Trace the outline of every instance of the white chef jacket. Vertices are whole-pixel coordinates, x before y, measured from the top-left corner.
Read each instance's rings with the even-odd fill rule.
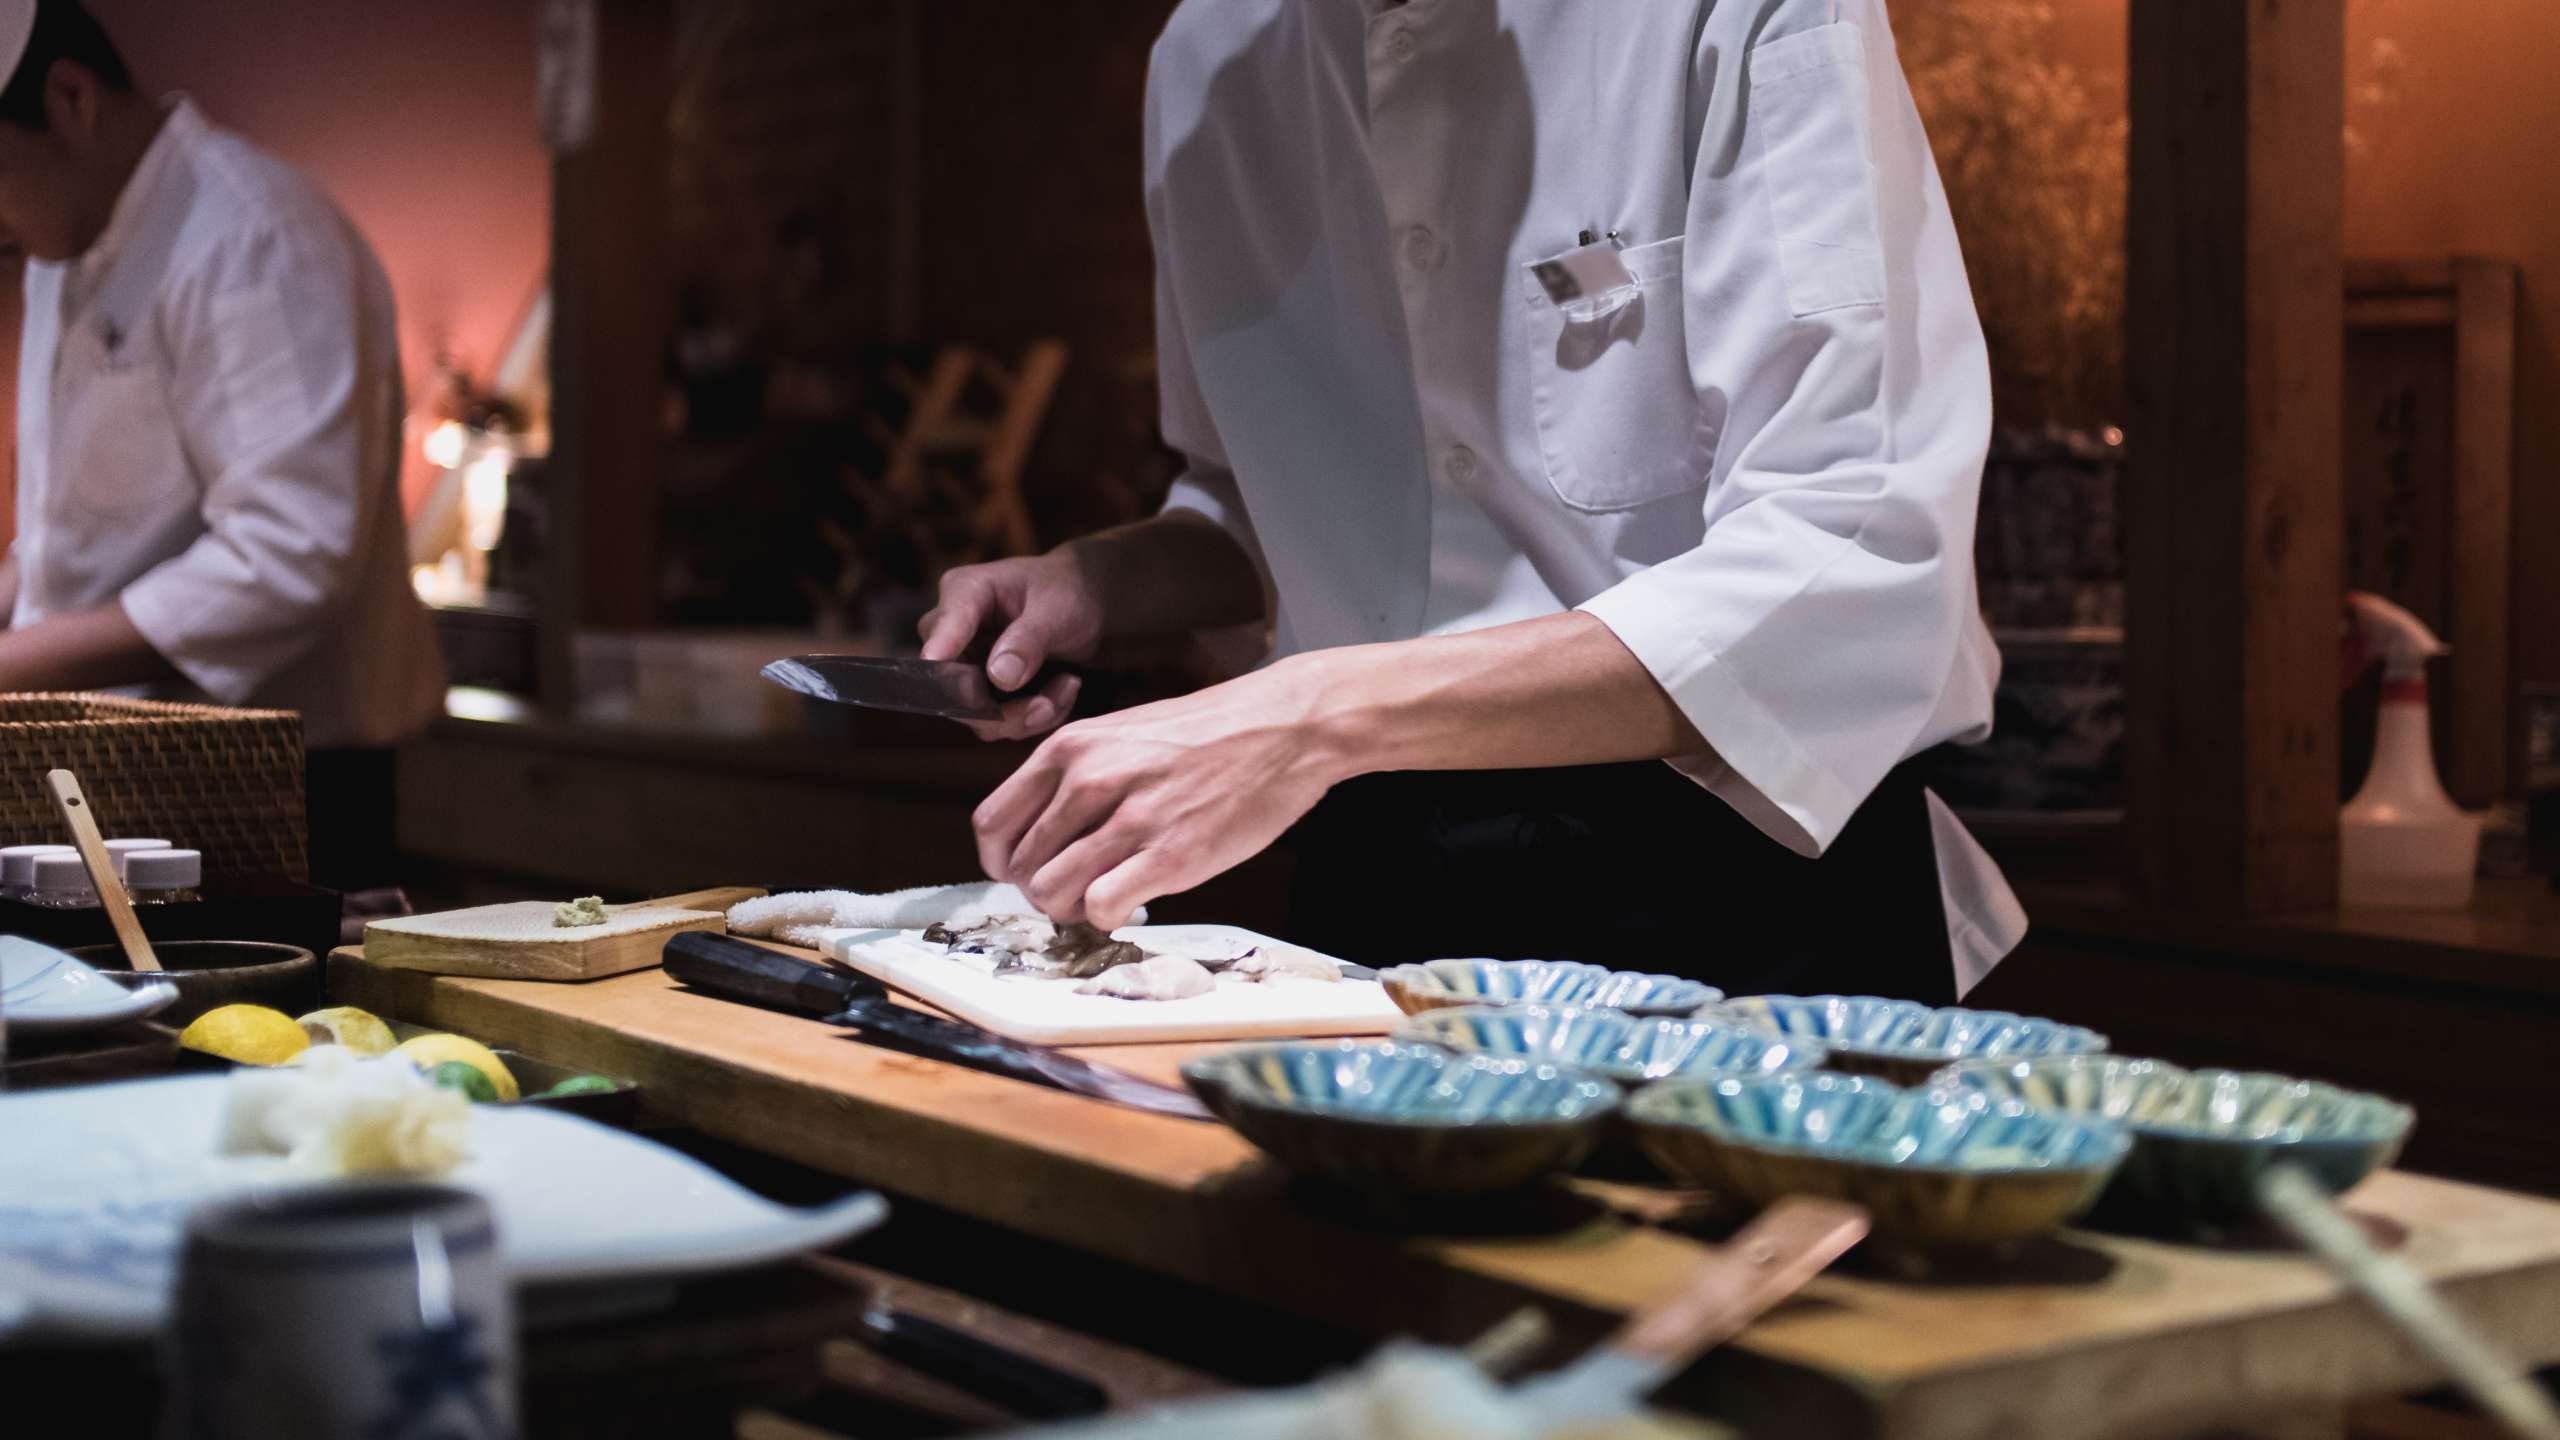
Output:
[[[1218,520],[1253,554],[1275,599],[1274,654],[1464,629],[1577,607],[1606,623],[1663,686],[1714,751],[1672,763],[1797,853],[1820,854],[1892,767],[1937,743],[1986,735],[1999,660],[1978,613],[1970,551],[1991,410],[1985,350],[1945,199],[1878,0],[1185,0],[1155,47],[1148,89],[1145,186],[1156,248],[1164,433],[1189,461],[1168,505]],[[1960,989],[1977,979],[2024,934],[2024,915],[1989,858],[1933,795],[1933,829]],[[1585,241],[1612,242],[1633,283],[1559,306],[1531,269]]]
[[[415,732],[440,708],[444,677],[431,628],[410,587],[397,483],[403,412],[392,292],[367,243],[313,186],[279,162],[213,126],[181,98],[124,190],[100,239],[77,260],[26,265],[18,390],[17,595],[13,626],[120,600],[135,626],[200,695],[224,703],[300,710],[311,748],[389,744]]]

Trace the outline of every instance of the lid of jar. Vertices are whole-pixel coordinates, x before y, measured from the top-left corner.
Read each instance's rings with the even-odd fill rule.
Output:
[[[33,857],[32,888],[38,891],[89,891],[93,888],[85,862],[77,851],[65,846],[60,853],[39,854]]]
[[[201,854],[197,850],[165,848],[159,850],[134,852],[124,858],[124,880],[130,890],[193,889],[201,883]]]
[[[118,873],[123,873],[125,860],[130,854],[147,851],[166,850],[172,848],[171,842],[164,838],[110,838],[103,843]]]
[[[34,861],[38,856],[50,854],[78,854],[68,845],[20,845],[0,848],[0,884],[24,888],[33,885]]]

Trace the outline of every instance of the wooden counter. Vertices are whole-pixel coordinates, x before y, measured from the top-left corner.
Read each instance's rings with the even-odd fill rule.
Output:
[[[1499,1234],[1420,1234],[1331,1211],[1222,1127],[1137,1113],[864,1045],[844,1031],[687,992],[656,970],[581,985],[459,980],[375,969],[342,952],[331,970],[336,999],[640,1080],[653,1109],[713,1135],[1008,1227],[1367,1333],[1468,1338],[1520,1302],[1539,1303],[1578,1336],[1660,1293],[1708,1250],[1702,1239],[1640,1220],[1668,1207],[1618,1186],[1581,1191],[1567,1212]],[[2182,1435],[2213,1426],[2266,1424],[2272,1434],[2359,1397],[2421,1388],[2435,1377],[2315,1265],[2283,1254],[2184,1247],[2071,1232],[1996,1274],[1909,1283],[1859,1273],[1830,1275],[1692,1372],[1675,1397],[1753,1434],[1920,1440]],[[2534,1363],[2560,1362],[2560,1205],[2396,1172],[2368,1182],[2352,1205],[2440,1283],[2457,1308]],[[1196,1045],[1089,1050],[1094,1057],[1166,1077]]]

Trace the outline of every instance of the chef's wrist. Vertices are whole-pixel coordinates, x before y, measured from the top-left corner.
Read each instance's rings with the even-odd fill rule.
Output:
[[[1392,646],[1354,646],[1306,652],[1277,661],[1261,673],[1288,689],[1294,698],[1302,759],[1327,788],[1357,777],[1398,766],[1392,755],[1393,730],[1386,720],[1384,677],[1377,670],[1378,659]]]

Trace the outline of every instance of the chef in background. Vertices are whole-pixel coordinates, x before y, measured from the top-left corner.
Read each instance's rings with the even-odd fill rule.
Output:
[[[985,652],[992,681],[1016,695],[1000,733],[1035,734],[1068,717],[1075,680],[1025,684],[1045,659],[1087,659],[1116,637],[1240,627],[1268,663],[1195,695],[1066,724],[976,811],[981,861],[1056,917],[1118,924],[1141,902],[1202,883],[1299,826],[1291,938],[1373,963],[1448,955],[1560,957],[1692,974],[1733,991],[1867,992],[1944,1001],[1984,974],[2025,928],[1997,869],[1921,781],[1916,756],[1988,732],[1999,660],[1977,613],[1971,537],[1991,418],[1986,353],[1946,203],[1880,0],[1333,0],[1185,0],[1153,51],[1143,161],[1155,250],[1163,431],[1189,462],[1164,515],[1042,555],[953,571],[923,629],[930,658]]]
[[[139,687],[156,696],[300,711],[308,750],[313,878],[343,888],[388,882],[394,744],[419,731],[440,706],[444,680],[430,625],[409,586],[397,480],[403,409],[391,290],[369,245],[309,180],[209,121],[190,101],[141,94],[109,37],[77,0],[0,0],[0,243],[27,256],[18,384],[16,537],[0,576],[14,607],[0,642],[0,691]]]

